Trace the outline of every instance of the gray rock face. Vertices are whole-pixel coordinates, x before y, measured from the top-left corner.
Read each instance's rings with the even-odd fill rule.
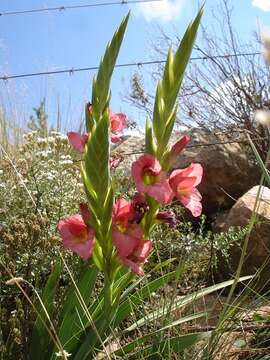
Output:
[[[262,187],[257,208],[256,207],[257,221],[249,238],[246,257],[242,272],[243,275],[254,274],[264,263],[268,259],[270,252],[270,189],[266,187]],[[230,227],[245,226],[248,224],[254,210],[256,201],[257,194],[259,190],[259,186],[255,186],[242,196],[231,209],[227,214],[218,216],[213,226],[215,231],[222,232],[226,232]],[[237,268],[241,254],[241,247],[237,246],[233,246],[230,251],[229,262],[229,269],[222,259],[220,258],[218,270],[219,279],[228,278],[228,271],[235,272]],[[263,285],[267,282],[269,282],[269,263],[262,272],[260,276],[260,285]],[[270,287],[270,282],[267,286]]]
[[[204,174],[202,183],[198,187],[203,196],[203,213],[208,214],[216,213],[221,210],[230,208],[240,196],[257,183],[260,175],[258,167],[250,162],[247,154],[242,144],[237,143],[217,144],[215,143],[225,142],[229,141],[228,137],[223,135],[215,135],[210,132],[199,130],[193,130],[190,135],[192,140],[184,152],[178,158],[175,168],[183,168],[187,166],[192,162],[196,162],[201,163],[204,169]],[[144,138],[136,137],[131,137],[118,146],[114,151],[125,157],[122,165],[126,170],[127,176],[130,176],[130,167],[132,163],[140,154],[133,153],[144,153]],[[181,138],[182,134],[176,131],[172,137],[171,142],[172,144]],[[207,145],[213,143],[216,145]]]

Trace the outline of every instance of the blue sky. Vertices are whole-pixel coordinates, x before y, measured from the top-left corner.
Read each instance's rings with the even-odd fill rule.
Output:
[[[0,16],[1,29],[0,38],[0,73],[5,75],[61,69],[65,68],[94,66],[98,64],[106,45],[120,21],[130,8],[126,5],[116,5],[92,8],[9,16]],[[51,123],[55,122],[59,105],[64,127],[69,128],[76,128],[82,115],[82,111],[85,101],[90,99],[91,81],[94,72],[84,72],[71,75],[68,74],[11,80],[5,83],[0,82],[0,105],[20,123],[29,117],[32,108],[37,105],[44,96],[47,100],[47,110]],[[181,36],[188,23],[196,14],[199,0],[164,0],[158,3],[134,5],[130,6],[132,14],[119,58],[117,63],[135,62],[153,60],[153,56],[150,44],[157,34],[158,25],[163,27],[167,33]],[[270,0],[233,0],[235,10],[233,21],[241,39],[248,40],[257,28],[259,23],[270,27]],[[121,94],[127,92],[124,84],[128,85],[130,76],[135,69],[131,68],[125,69],[115,69],[112,85],[113,96],[111,107],[115,112],[124,111],[131,117],[139,122],[143,121],[143,114],[122,101]],[[58,1],[49,0],[45,1],[33,0],[24,1],[18,0],[2,0],[0,6],[0,12],[54,6],[85,4],[93,2],[105,2],[97,0],[64,0]],[[210,25],[212,20],[211,9],[219,0],[206,0],[206,10],[202,21],[206,25]],[[144,66],[142,72],[148,73],[150,69]]]

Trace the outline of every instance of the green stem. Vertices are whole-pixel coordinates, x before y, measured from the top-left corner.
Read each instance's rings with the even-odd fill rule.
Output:
[[[107,322],[108,323],[110,323],[111,316],[112,310],[112,284],[110,276],[110,272],[109,267],[110,269],[110,265],[106,260],[106,263],[104,271],[104,308],[103,306],[104,311],[104,315]]]

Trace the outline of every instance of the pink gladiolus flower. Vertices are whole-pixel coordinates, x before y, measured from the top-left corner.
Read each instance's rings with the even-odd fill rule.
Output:
[[[134,215],[134,209],[133,204],[129,202],[124,199],[119,199],[115,204],[113,208],[113,229],[112,233],[113,241],[116,247],[118,255],[120,259],[126,266],[130,267],[133,272],[139,275],[144,275],[140,265],[145,262],[147,257],[151,251],[152,245],[151,241],[142,240],[143,235],[143,231],[141,227],[137,224],[133,223]]]
[[[126,115],[122,113],[113,113],[110,109],[109,111],[110,120],[111,126],[111,132],[115,134],[116,134],[123,131],[127,124]]]
[[[121,142],[122,141],[122,137],[118,135],[111,135],[111,142],[115,144]]]
[[[118,143],[123,140],[122,139],[121,134],[124,128],[126,127],[127,123],[126,115],[122,113],[114,113],[109,109],[110,124],[112,136],[111,134],[111,142],[114,143]],[[70,132],[67,134],[70,143],[76,150],[82,153],[84,152],[84,147],[88,140],[88,134],[84,134],[82,135],[78,133],[74,132]],[[87,103],[87,108],[90,114],[93,112],[91,103]]]
[[[111,138],[111,142],[114,143],[119,143],[121,140],[122,142],[122,137],[120,135],[125,127],[126,127],[127,122],[126,119],[126,115],[122,113],[113,113],[110,109],[109,112],[111,128],[111,134],[112,132]]]
[[[180,154],[189,142],[190,141],[190,137],[187,135],[184,136],[172,146],[170,153],[170,165],[172,165],[174,164],[176,160],[178,155]]]
[[[153,155],[145,154],[132,164],[132,174],[137,190],[142,193],[145,193],[152,197],[159,202],[163,204],[167,204],[171,202],[173,195],[173,193],[169,185],[166,172],[162,171],[161,166],[157,159]]]
[[[136,274],[140,276],[144,275],[143,269],[142,271],[141,265],[147,261],[147,257],[148,257],[152,249],[152,242],[149,240],[143,241],[145,240],[141,240],[134,249],[132,253],[126,257],[122,259],[123,263],[127,266],[131,268],[132,271]]]
[[[172,172],[169,179],[169,183],[176,197],[185,207],[191,211],[192,215],[196,217],[200,215],[202,211],[202,206],[201,202],[202,196],[196,188],[197,185],[200,184],[202,178],[203,170],[202,165],[195,163],[184,169],[179,169]]]
[[[76,253],[86,261],[92,254],[95,242],[95,233],[93,229],[86,225],[84,221],[82,215],[77,214],[61,220],[60,220],[58,224],[58,230],[62,238],[64,246],[72,251]]]
[[[110,166],[112,169],[116,169],[123,160],[123,157],[121,156],[115,157],[115,156],[111,158],[110,161]]]
[[[84,149],[86,144],[88,140],[88,134],[80,134],[76,132],[68,132],[67,134],[69,142],[73,147],[76,150],[82,153],[84,152]]]
[[[122,227],[126,228],[132,221],[134,215],[134,211],[132,203],[122,198],[121,198],[116,201],[116,202],[113,207],[112,215],[112,219],[114,224],[121,224]]]

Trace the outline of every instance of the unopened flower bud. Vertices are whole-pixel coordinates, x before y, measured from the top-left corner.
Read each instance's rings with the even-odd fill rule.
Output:
[[[270,127],[270,111],[268,110],[256,110],[254,117],[256,122],[257,123],[261,125],[266,127]]]

